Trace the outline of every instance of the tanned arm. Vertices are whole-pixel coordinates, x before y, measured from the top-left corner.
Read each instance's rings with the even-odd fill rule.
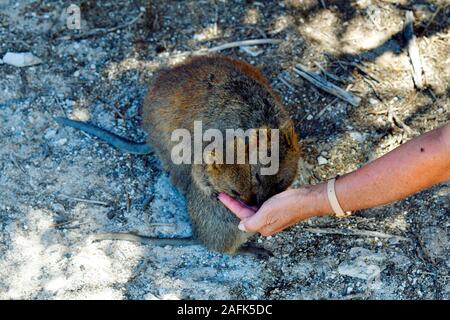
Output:
[[[338,179],[335,186],[337,198],[344,211],[352,211],[379,206],[399,200],[436,184],[450,179],[450,123],[424,134],[400,146],[383,156],[354,171],[343,176]],[[311,217],[332,214],[332,210],[327,198],[326,183],[322,183],[317,185],[288,190],[276,195],[265,202],[256,213],[224,193],[218,197],[223,203],[241,219],[240,229],[250,232],[257,232],[267,236],[280,231],[298,222]]]

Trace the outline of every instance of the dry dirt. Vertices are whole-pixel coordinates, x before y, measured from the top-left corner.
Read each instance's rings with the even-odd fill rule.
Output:
[[[155,247],[122,241],[91,242],[91,236],[96,233],[115,231],[155,236],[189,236],[191,231],[183,199],[171,185],[155,156],[128,156],[93,138],[68,128],[60,128],[51,118],[64,115],[92,122],[136,141],[146,138],[139,126],[138,110],[146,91],[146,84],[155,70],[181,61],[197,50],[233,41],[268,37],[283,40],[280,45],[262,45],[249,50],[261,51],[257,57],[240,48],[224,50],[222,54],[245,60],[261,68],[282,97],[296,125],[304,151],[296,184],[315,183],[355,169],[417,135],[450,121],[450,8],[446,1],[383,1],[369,0],[347,1],[143,1],[73,1],[81,7],[82,30],[67,30],[64,11],[72,1],[24,1],[0,0],[0,59],[7,52],[31,52],[44,62],[24,69],[0,63],[0,299],[178,299],[450,299],[449,183],[440,185],[392,205],[359,212],[347,219],[319,218],[304,222],[273,237],[254,239],[275,253],[266,261],[250,256],[230,256],[209,252],[201,246],[179,247]],[[318,65],[337,77],[333,82],[362,98],[361,105],[355,107],[324,92],[296,76],[292,69],[298,62],[319,73]],[[414,85],[402,30],[406,10],[413,10],[416,20],[414,27],[424,69],[425,87],[419,91]],[[383,238],[365,235],[342,235],[349,230],[375,231],[400,237]],[[143,17],[127,27],[109,30],[132,20],[144,11]],[[90,36],[85,34],[97,28],[107,31]]]

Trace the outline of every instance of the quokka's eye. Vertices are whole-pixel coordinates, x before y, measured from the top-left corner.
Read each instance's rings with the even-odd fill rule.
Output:
[[[232,189],[231,190],[232,195],[236,197],[240,197],[240,195],[236,190]]]

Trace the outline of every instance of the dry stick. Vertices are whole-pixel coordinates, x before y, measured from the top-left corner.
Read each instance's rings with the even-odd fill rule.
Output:
[[[110,28],[97,28],[85,33],[78,35],[71,35],[59,37],[58,40],[77,40],[90,37],[101,35],[113,32],[130,26],[134,24],[142,17],[144,13],[142,11],[138,16],[133,19],[125,24]]]
[[[390,238],[403,241],[411,241],[410,239],[403,237],[384,233],[376,231],[363,230],[355,229],[347,229],[328,228],[324,229],[318,228],[305,228],[304,230],[314,233],[319,234],[328,234],[337,235],[356,236],[374,237],[383,238]]]
[[[372,81],[372,80],[369,79],[365,76],[363,76],[363,81],[365,81],[372,89],[377,98],[381,101],[383,101],[383,99],[380,94],[379,94],[377,89],[375,85]]]
[[[358,69],[364,74],[376,81],[376,82],[380,83],[382,82],[381,79],[374,75],[370,72],[365,67],[360,64],[353,62],[340,61],[342,60],[338,61],[342,68],[342,64],[354,67]]]
[[[324,79],[318,75],[306,69],[306,67],[298,63],[294,69],[295,72],[319,88],[325,91],[346,101],[354,106],[358,106],[361,99],[347,91],[346,91],[330,82]]]
[[[336,76],[325,70],[325,68],[324,68],[319,64],[321,63],[315,62],[313,63],[320,69],[322,73],[326,75],[328,77],[336,81],[341,82],[342,82],[342,80]]]
[[[147,244],[162,246],[169,245],[182,246],[186,246],[197,245],[200,243],[196,240],[191,238],[158,238],[140,235],[129,233],[118,233],[112,232],[110,233],[99,233],[92,235],[91,239],[93,243],[94,242],[107,240],[116,241],[127,241],[140,243],[144,245],[149,245]]]
[[[438,6],[438,7],[427,24],[426,25],[423,30],[424,33],[433,22],[437,15],[440,11],[442,7]]]
[[[325,112],[328,108],[329,107],[333,104],[339,99],[337,97],[335,98],[329,103],[318,113],[317,112],[316,119],[319,119]]]
[[[151,224],[147,224],[151,227],[158,227],[165,226],[173,227],[177,226],[173,223],[149,223]]]
[[[13,164],[21,171],[25,174],[27,174],[27,172],[25,170],[20,164],[17,159],[17,157],[14,153],[14,156],[13,153],[8,154],[10,155],[10,159]]]
[[[93,204],[96,204],[105,206],[109,206],[109,204],[105,202],[94,200],[79,198],[74,197],[63,194],[60,194],[57,196],[72,200],[82,202]]]
[[[253,57],[257,57],[258,56],[264,52],[263,50],[253,51],[246,46],[241,46],[240,49],[242,50]]]
[[[279,75],[278,78],[280,81],[293,91],[295,91],[295,88],[285,79],[284,78],[282,75]]]
[[[392,106],[389,106],[388,109],[388,121],[394,125],[397,124],[397,126],[404,130],[407,134],[411,135],[416,133],[416,131],[411,128],[402,121],[396,114]]]
[[[74,229],[78,228],[82,225],[84,225],[90,223],[90,221],[84,221],[86,222],[82,222],[78,224],[72,225],[70,225],[63,228],[65,229]]]
[[[412,128],[407,125],[406,125],[393,111],[392,116],[396,123],[410,135],[416,133]]]
[[[66,225],[70,224],[76,221],[78,221],[78,219],[70,219],[68,220],[63,222],[52,224],[51,227],[55,228],[59,228]]]
[[[231,48],[245,46],[249,46],[265,44],[278,44],[282,42],[282,40],[278,39],[253,39],[251,40],[247,40],[232,42],[217,46],[207,49],[208,52],[216,52]]]
[[[422,89],[424,85],[422,75],[423,70],[421,60],[420,53],[419,49],[417,45],[416,38],[414,34],[413,26],[414,18],[412,11],[406,11],[406,17],[404,33],[404,38],[408,45],[407,46],[408,54],[410,58],[412,66],[413,71],[412,75],[415,86],[419,89]]]

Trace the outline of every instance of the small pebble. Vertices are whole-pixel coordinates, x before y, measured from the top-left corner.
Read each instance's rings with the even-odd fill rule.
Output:
[[[56,130],[54,129],[47,129],[44,135],[44,138],[47,140],[49,140],[55,137],[56,133]]]
[[[317,159],[319,165],[324,165],[328,163],[328,160],[322,156],[319,156]]]
[[[349,134],[353,140],[360,142],[363,142],[365,140],[364,135],[361,134],[361,133],[354,131],[352,132],[349,133]]]
[[[55,145],[60,146],[62,146],[66,144],[67,143],[67,139],[66,138],[62,138],[60,139],[57,141],[56,141]]]
[[[370,98],[369,100],[369,104],[372,105],[376,105],[380,102],[378,100],[374,98]]]

